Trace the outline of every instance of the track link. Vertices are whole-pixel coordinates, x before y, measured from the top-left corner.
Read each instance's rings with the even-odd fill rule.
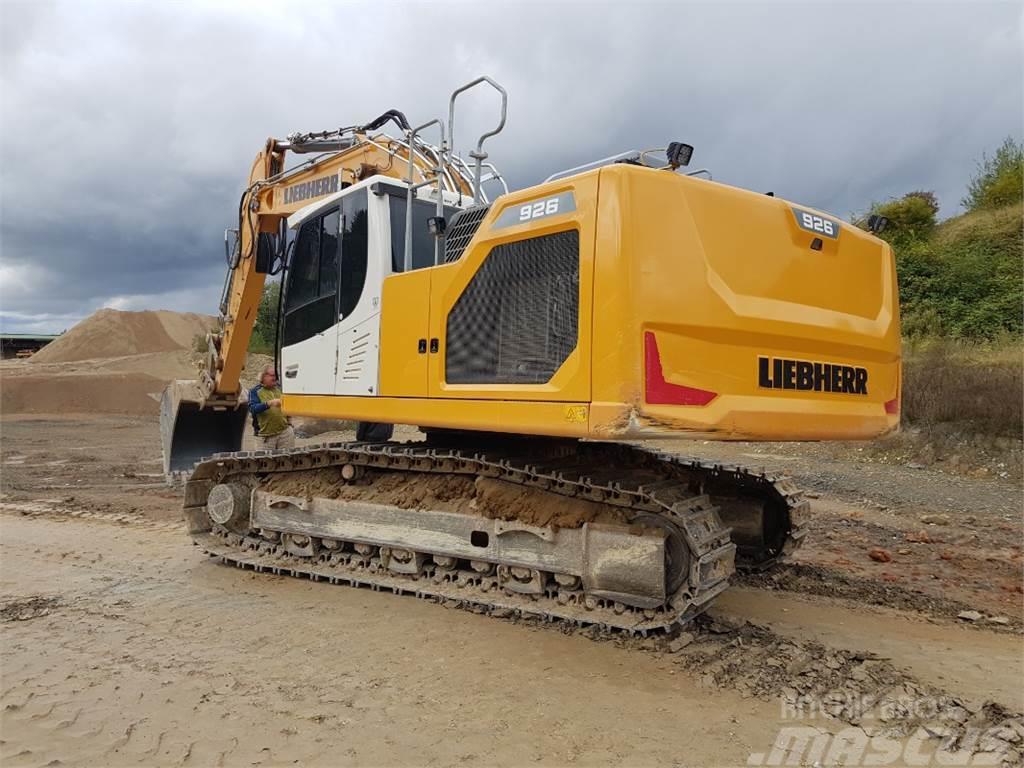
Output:
[[[792,555],[802,544],[810,514],[810,502],[791,478],[732,464],[708,462],[667,452],[654,451],[638,446],[629,446],[642,453],[646,461],[669,466],[676,476],[687,479],[693,488],[700,488],[721,511],[728,524],[736,526],[741,518],[754,519],[761,515],[765,517],[763,535],[740,540],[735,529],[733,537],[737,544],[736,568],[741,571],[756,572],[767,570]]]
[[[714,504],[716,496],[735,504],[744,499],[783,509],[787,520],[795,520],[773,546],[744,550],[743,567],[764,568],[792,549],[800,541],[799,516],[791,514],[807,502],[783,480],[733,467],[707,464],[624,444],[544,442],[510,443],[474,451],[436,447],[420,443],[339,443],[284,451],[219,454],[197,464],[185,487],[185,514],[193,540],[209,554],[239,567],[414,595],[504,616],[523,615],[580,626],[591,625],[643,635],[653,631],[669,631],[699,615],[726,586],[733,569],[735,548]],[[462,569],[445,571],[429,565],[416,574],[396,574],[386,568],[379,552],[328,549],[302,556],[251,531],[233,531],[211,523],[204,505],[212,487],[228,478],[265,478],[271,474],[344,465],[396,471],[475,475],[622,508],[634,517],[652,514],[668,520],[683,532],[688,550],[687,578],[662,607],[643,609],[593,597],[549,581],[542,595],[519,594],[503,589],[500,577]]]

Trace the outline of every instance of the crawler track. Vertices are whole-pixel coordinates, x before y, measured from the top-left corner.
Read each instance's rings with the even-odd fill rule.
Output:
[[[769,566],[799,544],[807,503],[788,481],[739,468],[706,464],[629,445],[536,440],[501,443],[476,450],[444,448],[422,443],[342,443],[276,452],[244,452],[217,455],[197,464],[185,487],[185,516],[195,543],[221,561],[245,568],[395,592],[454,604],[497,615],[525,615],[577,625],[591,625],[643,635],[684,624],[704,610],[727,585],[734,566],[759,569]],[[489,478],[621,509],[629,520],[669,521],[686,551],[667,554],[686,572],[663,606],[640,608],[582,593],[578,585],[566,585],[548,578],[542,594],[521,594],[509,587],[507,569],[482,574],[463,561],[443,569],[428,557],[417,573],[395,573],[387,567],[389,549],[344,541],[325,541],[298,551],[275,532],[232,529],[212,523],[205,508],[211,488],[227,479],[256,486],[274,474],[346,465],[390,472],[465,475]],[[745,514],[763,514],[766,533],[759,543],[734,545],[718,511],[724,508],[732,520]]]

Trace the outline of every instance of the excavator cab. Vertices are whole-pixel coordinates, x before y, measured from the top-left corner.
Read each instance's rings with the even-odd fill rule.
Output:
[[[399,181],[374,177],[305,207],[289,217],[288,226],[294,233],[294,245],[284,277],[279,354],[282,391],[288,395],[377,396],[380,355],[381,296],[385,279],[390,275],[432,266],[440,261],[444,245],[443,234],[429,232],[429,221],[438,217],[438,205],[425,194],[415,195],[410,205],[408,188]],[[469,202],[468,198],[446,192],[439,216],[449,219]],[[404,238],[408,208],[412,213],[412,236],[408,255]]]
[[[414,128],[398,110],[389,110],[365,125],[271,139],[253,163],[248,185],[239,202],[239,221],[233,245],[225,234],[228,271],[220,306],[222,330],[209,336],[209,360],[197,381],[175,381],[162,393],[161,430],[165,474],[191,470],[197,461],[211,454],[240,451],[249,418],[239,379],[266,275],[275,273],[275,262],[284,270],[276,357],[282,390],[287,395],[364,397],[377,395],[382,284],[386,276],[443,263],[445,224],[466,207],[489,202],[483,184],[496,181],[507,194],[508,187],[483,150],[484,140],[501,132],[506,120],[507,92],[493,80],[483,75],[455,90],[450,97],[447,123],[436,118]],[[479,138],[472,156],[475,169],[453,153],[456,98],[479,85],[488,85],[501,95],[499,124]],[[359,421],[359,440],[387,439],[391,425]],[[284,167],[287,154],[316,156],[291,168]],[[435,126],[440,132],[439,144],[430,144],[420,134]],[[398,138],[377,131],[390,121],[402,131]],[[287,252],[284,246],[288,229],[293,233]]]
[[[381,298],[384,279],[390,275],[433,266],[444,261],[444,224],[473,203],[472,197],[445,191],[438,206],[436,189],[412,191],[401,181],[375,175],[308,204],[286,219],[293,241],[283,273],[277,353],[280,386],[287,395],[374,396],[378,393]],[[164,391],[161,403],[161,426],[165,474],[191,470],[196,462],[213,454],[240,451],[249,419],[243,391],[238,399],[219,400],[214,404],[204,393],[202,381],[178,380]],[[360,421],[357,431],[358,440],[376,441],[390,438],[391,425]],[[213,337],[210,355],[216,359],[218,341]]]
[[[209,360],[198,381],[172,381],[161,398],[161,434],[166,475],[191,470],[200,459],[214,454],[240,451],[249,417],[239,380],[266,276],[275,261],[284,269],[277,354],[282,391],[289,395],[364,396],[377,395],[382,284],[387,275],[442,263],[444,224],[465,208],[489,202],[482,184],[495,181],[508,193],[506,181],[483,152],[483,140],[500,133],[505,124],[509,96],[502,86],[484,75],[456,89],[451,95],[446,123],[436,118],[414,128],[402,113],[391,109],[365,125],[270,139],[254,162],[239,207],[239,224],[231,247],[225,231],[225,252],[228,268],[220,307],[222,330],[209,336]],[[501,95],[501,115],[497,126],[481,135],[471,156],[474,169],[454,153],[456,99],[480,84],[491,87]],[[387,439],[391,426],[359,421],[358,439]],[[291,168],[284,167],[287,154],[316,156]],[[427,128],[438,128],[440,140],[435,145],[422,138]],[[400,138],[377,131],[389,122],[401,129]],[[289,250],[284,249],[289,227],[294,232]]]

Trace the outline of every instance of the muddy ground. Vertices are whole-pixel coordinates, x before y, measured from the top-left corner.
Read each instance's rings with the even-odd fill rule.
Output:
[[[5,416],[0,441],[3,495],[0,499],[0,760],[5,765],[498,765],[549,764],[712,765],[853,763],[876,757],[876,764],[968,764],[1017,761],[1024,742],[1024,696],[1021,489],[1017,481],[950,476],[926,469],[846,459],[820,447],[673,442],[659,447],[792,473],[815,497],[808,542],[791,564],[764,575],[742,577],[711,614],[680,636],[635,639],[492,618],[403,597],[230,569],[204,558],[180,530],[178,492],[162,482],[154,421],[126,416],[54,415]],[[843,739],[862,740],[858,760],[843,752]],[[794,754],[793,729],[815,738]],[[942,746],[963,749],[960,757],[934,751]]]

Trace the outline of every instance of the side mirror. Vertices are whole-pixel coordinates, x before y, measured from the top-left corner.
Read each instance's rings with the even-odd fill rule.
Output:
[[[674,170],[682,166],[688,166],[694,149],[692,145],[687,144],[680,142],[671,142],[668,146],[666,153],[669,166]]]
[[[444,216],[429,217],[427,221],[428,226],[428,230],[434,237],[442,237],[447,229],[447,223]]]
[[[890,221],[886,217],[875,214],[872,214],[867,221],[867,226],[868,230],[877,235],[884,231]]]
[[[277,254],[277,235],[270,233],[259,233],[257,241],[255,270],[257,273],[268,274],[272,273],[275,258]]]

